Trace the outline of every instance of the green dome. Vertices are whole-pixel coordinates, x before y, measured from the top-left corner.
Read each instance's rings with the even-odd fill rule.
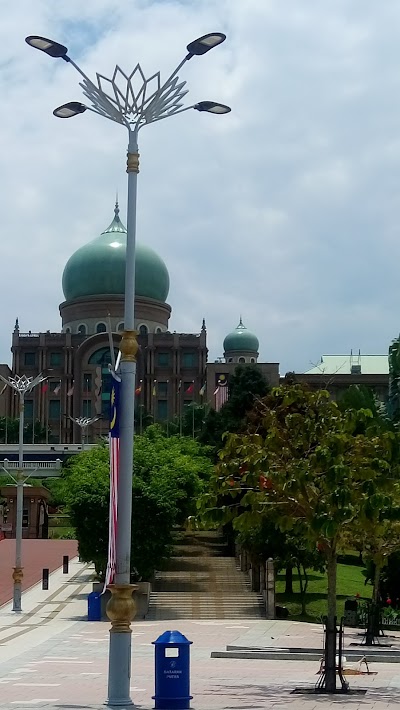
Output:
[[[115,216],[110,226],[98,237],[77,250],[69,259],[64,269],[62,280],[62,287],[66,301],[81,297],[100,295],[123,295],[125,290],[126,230],[119,218],[118,203],[115,208]],[[164,261],[150,248],[144,245],[136,244],[135,277],[135,292],[137,296],[145,297],[160,301],[165,302],[169,291],[169,275]]]
[[[247,352],[258,353],[259,343],[258,338],[245,327],[240,317],[240,322],[236,329],[225,337],[223,345],[224,352]]]

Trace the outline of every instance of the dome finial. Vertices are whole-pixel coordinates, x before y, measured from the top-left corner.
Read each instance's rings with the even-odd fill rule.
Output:
[[[239,326],[242,326],[243,328],[242,316],[240,313],[240,317]]]
[[[114,212],[116,218],[119,218],[119,207],[118,194],[118,190],[116,190],[116,198]]]

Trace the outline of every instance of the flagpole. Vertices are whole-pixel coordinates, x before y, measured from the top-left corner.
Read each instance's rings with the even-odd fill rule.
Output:
[[[166,430],[167,438],[169,438],[169,380],[167,380],[167,413]]]
[[[179,397],[178,403],[179,415],[179,431],[181,437],[182,435],[182,401],[181,384],[181,380],[179,383],[178,397]]]
[[[60,378],[59,385],[60,402],[59,413],[59,442],[61,445],[62,433],[62,417],[61,413],[62,407],[61,409],[62,393],[61,384],[61,380]]]
[[[35,432],[34,428],[35,418],[35,396],[33,392],[32,409],[32,443],[34,446],[35,438]]]
[[[49,419],[49,398],[47,385],[45,385],[46,388],[44,393],[45,397],[45,412],[46,432],[46,445],[48,445],[48,439]]]

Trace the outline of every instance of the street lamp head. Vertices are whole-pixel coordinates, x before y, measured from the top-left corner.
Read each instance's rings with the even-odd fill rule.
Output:
[[[201,112],[207,112],[215,114],[226,114],[232,111],[229,106],[219,103],[211,101],[202,101],[194,105],[194,110],[195,109]]]
[[[189,58],[195,55],[197,56],[201,56],[220,44],[226,39],[226,35],[222,33],[215,32],[213,33],[209,33],[193,41],[187,45],[187,50],[189,54]]]
[[[54,58],[62,58],[68,61],[67,55],[68,49],[64,46],[52,40],[43,37],[37,36],[29,36],[24,39],[28,45],[34,48],[44,52],[50,56]]]
[[[69,118],[81,114],[87,110],[86,106],[80,102],[69,102],[54,109],[53,115],[59,118]]]

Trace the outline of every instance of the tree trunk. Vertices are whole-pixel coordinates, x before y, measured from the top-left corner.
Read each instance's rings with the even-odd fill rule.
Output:
[[[375,570],[373,584],[373,590],[372,599],[375,604],[379,604],[379,591],[380,577],[382,569],[382,565],[375,565]]]
[[[336,594],[337,572],[337,558],[335,549],[329,549],[327,555],[327,572],[328,584],[327,607],[326,637],[325,656],[325,668],[326,690],[331,693],[335,692],[336,688]]]
[[[296,564],[298,575],[300,589],[301,605],[301,611],[302,615],[306,615],[306,598],[305,598],[307,583],[307,579],[305,575],[303,582],[303,577],[300,564]],[[303,568],[305,573],[304,566]]]
[[[285,575],[285,594],[293,594],[293,567],[292,565],[288,565],[286,566]]]

